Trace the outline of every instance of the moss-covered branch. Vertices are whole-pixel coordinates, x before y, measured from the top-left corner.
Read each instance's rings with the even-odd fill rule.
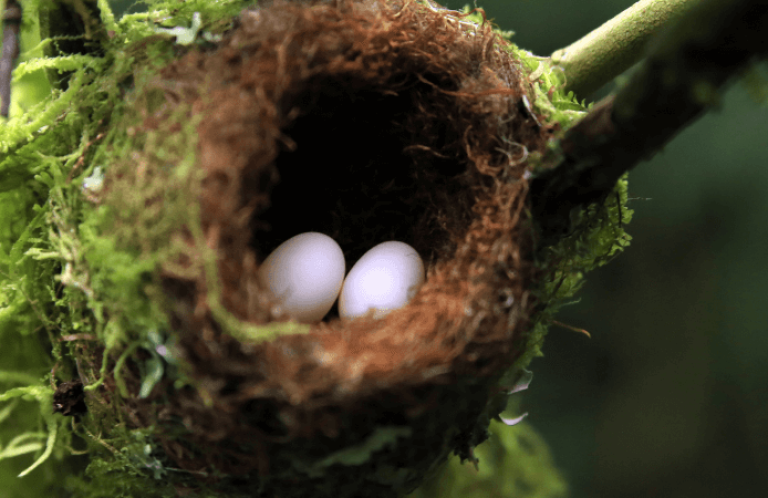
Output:
[[[560,143],[560,153],[549,161],[554,166],[536,177],[531,184],[532,208],[545,243],[554,241],[569,230],[570,210],[604,199],[622,174],[657,152],[681,130],[718,102],[719,92],[730,79],[741,72],[756,58],[768,54],[768,3],[754,0],[706,0],[694,8],[652,42],[650,55],[621,91],[596,105],[584,119],[568,131]]]
[[[702,0],[640,0],[629,8],[567,47],[555,51],[550,57],[551,63],[564,69],[567,80],[566,89],[583,98],[592,93],[640,60],[649,40],[665,26],[678,19]]]

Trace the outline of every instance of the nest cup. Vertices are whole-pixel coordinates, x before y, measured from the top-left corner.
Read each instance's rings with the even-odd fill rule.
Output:
[[[552,130],[525,105],[534,99],[524,68],[489,25],[469,23],[463,15],[418,2],[333,1],[308,3],[275,3],[244,11],[228,34],[213,47],[189,49],[148,83],[134,107],[142,122],[131,132],[168,137],[190,122],[195,128],[194,186],[185,191],[199,206],[199,219],[175,226],[169,239],[182,249],[158,269],[177,347],[191,385],[176,389],[167,381],[159,383],[148,397],[127,402],[128,419],[136,426],[155,426],[169,462],[224,492],[254,496],[399,496],[413,489],[452,452],[472,460],[472,448],[487,438],[488,421],[502,409],[494,403],[498,379],[523,354],[534,301],[527,294],[534,277],[528,221],[525,209],[527,157],[543,150]],[[258,265],[280,243],[306,230],[327,234],[341,244],[348,266],[378,243],[395,239],[412,245],[426,262],[427,280],[409,304],[381,319],[340,320],[334,314],[300,334],[257,280]],[[142,168],[116,168],[106,187],[114,192],[174,163],[170,145],[164,155],[137,150]],[[284,331],[266,342],[232,335],[215,311],[216,302],[240,323]],[[163,216],[162,200],[152,196],[143,202]],[[215,263],[214,279],[204,268],[206,259]]]

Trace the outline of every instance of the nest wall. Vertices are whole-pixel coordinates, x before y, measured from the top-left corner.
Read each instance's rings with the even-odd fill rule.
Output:
[[[524,66],[504,49],[506,42],[488,26],[467,22],[462,15],[414,2],[343,2],[279,3],[243,12],[234,30],[209,50],[192,50],[164,68],[147,86],[135,112],[143,118],[135,134],[177,133],[184,122],[195,123],[199,185],[187,191],[200,201],[199,233],[184,223],[169,237],[184,248],[160,269],[178,348],[194,387],[169,393],[162,382],[147,399],[128,402],[130,417],[137,426],[159,425],[166,454],[181,469],[243,476],[239,486],[277,489],[290,482],[296,496],[308,491],[295,485],[296,475],[317,478],[321,468],[330,490],[352,485],[342,464],[333,478],[327,456],[372,439],[383,426],[401,432],[377,453],[377,459],[356,468],[359,481],[381,485],[381,496],[412,489],[429,469],[453,451],[467,459],[486,435],[488,401],[497,393],[496,382],[524,350],[529,313],[536,302],[527,293],[534,273],[525,207],[527,157],[544,148],[554,129],[522,102],[535,100]],[[427,282],[408,305],[382,319],[340,320],[333,314],[303,334],[288,334],[259,343],[230,335],[210,305],[217,299],[241,323],[272,326],[288,319],[256,279],[259,262],[282,241],[304,231],[319,231],[336,239],[350,263],[379,242],[396,239],[411,244],[427,263]],[[136,185],[135,169],[115,167],[120,173],[107,178],[107,194]],[[144,155],[139,163],[163,169],[173,158]],[[215,253],[216,283],[199,263]],[[139,370],[134,369],[134,392],[140,387]],[[154,207],[163,202],[152,196],[143,202]],[[384,467],[394,477],[375,477]]]

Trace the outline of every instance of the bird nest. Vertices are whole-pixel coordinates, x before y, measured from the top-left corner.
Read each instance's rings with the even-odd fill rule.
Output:
[[[187,49],[139,89],[130,104],[138,121],[127,133],[157,141],[131,153],[108,170],[102,202],[119,204],[132,195],[157,224],[168,218],[164,205],[169,196],[187,197],[192,211],[168,230],[170,254],[157,271],[185,386],[166,377],[140,399],[141,369],[129,368],[125,378],[131,395],[124,406],[134,426],[154,426],[169,461],[224,491],[260,496],[396,496],[412,489],[452,452],[466,459],[486,436],[487,423],[501,409],[491,402],[499,391],[498,380],[524,352],[534,303],[529,293],[535,279],[529,221],[525,207],[530,154],[543,151],[553,130],[529,105],[535,98],[524,67],[490,25],[469,22],[463,14],[412,1],[337,1],[304,3],[278,2],[243,12],[230,32],[209,47]],[[411,244],[426,262],[427,281],[408,304],[382,318],[339,319],[334,310],[320,323],[301,327],[288,320],[275,299],[258,284],[258,264],[284,240],[308,230],[328,234],[340,244],[349,265],[376,244],[393,239]],[[178,191],[168,187],[169,172],[190,154],[174,140],[192,127],[194,158]],[[166,191],[141,192],[149,178],[164,178]]]

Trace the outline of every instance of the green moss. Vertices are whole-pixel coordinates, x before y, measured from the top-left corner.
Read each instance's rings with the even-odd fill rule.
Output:
[[[132,347],[152,347],[147,331],[162,331],[166,321],[147,276],[165,254],[157,245],[165,227],[154,226],[137,239],[120,230],[135,223],[138,209],[96,207],[88,198],[99,193],[95,174],[137,145],[137,138],[126,135],[126,128],[109,126],[125,117],[125,94],[174,55],[173,36],[161,36],[134,50],[135,43],[156,34],[155,22],[188,24],[194,12],[200,12],[211,31],[222,30],[244,2],[156,2],[149,13],[114,21],[105,1],[100,1],[103,25],[114,34],[100,57],[75,54],[43,58],[42,50],[55,39],[39,42],[38,1],[24,2],[25,20],[22,38],[24,57],[14,73],[12,117],[0,129],[0,288],[0,362],[0,464],[1,496],[165,496],[173,489],[146,483],[147,459],[136,458],[136,431],[116,430],[122,423],[116,406],[101,407],[89,402],[88,424],[71,431],[71,419],[53,415],[49,377],[52,366],[58,369],[60,380],[76,376],[70,354],[74,344],[59,339],[77,334],[95,336],[107,347],[106,359]],[[85,480],[72,478],[62,485],[61,471],[70,467],[73,442],[93,455]],[[69,74],[67,90],[52,90],[45,80],[45,69]],[[147,362],[144,391],[157,376],[157,363]],[[25,467],[36,475],[34,479],[14,479]],[[131,247],[125,240],[143,240],[146,247]],[[110,440],[103,440],[100,430],[110,428]],[[115,224],[121,216],[131,223]],[[99,374],[106,374],[107,360]]]
[[[545,277],[541,279],[539,288],[534,290],[534,295],[540,302],[548,304],[538,316],[533,329],[526,352],[517,362],[524,367],[536,356],[540,356],[543,338],[557,311],[562,306],[569,303],[584,283],[584,277],[586,273],[609,262],[629,245],[631,237],[625,230],[625,226],[631,221],[633,210],[626,208],[628,183],[626,173],[616,184],[613,194],[601,205],[592,205],[574,216],[572,234],[565,238],[542,254],[538,263],[540,270]]]

